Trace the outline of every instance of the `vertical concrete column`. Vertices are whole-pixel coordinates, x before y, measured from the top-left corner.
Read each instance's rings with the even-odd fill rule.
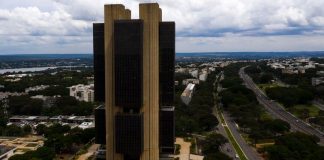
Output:
[[[123,156],[119,154],[116,154],[115,149],[115,134],[114,136],[115,129],[114,122],[115,118],[115,114],[118,112],[119,108],[115,106],[115,101],[114,74],[114,32],[113,34],[114,28],[114,20],[130,18],[130,11],[126,11],[124,6],[120,4],[115,4],[111,5],[105,5],[104,10],[104,19],[105,27],[104,25],[105,51],[105,91],[106,95],[105,96],[106,118],[106,160],[122,160]]]
[[[126,8],[125,13],[126,11],[125,15],[125,19],[131,19],[131,12],[128,8],[127,10]]]
[[[141,156],[141,160],[159,160],[159,22],[161,19],[161,10],[157,3],[146,3],[144,4],[140,4],[140,19],[142,19],[144,23],[143,28],[143,79],[143,105],[142,110],[144,117],[144,151]]]
[[[163,9],[159,8],[159,20],[161,23],[162,19],[162,10]]]

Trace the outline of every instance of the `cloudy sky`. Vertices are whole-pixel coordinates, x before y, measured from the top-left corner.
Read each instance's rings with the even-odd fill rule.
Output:
[[[158,2],[163,11],[163,20],[171,21],[175,21],[177,30],[176,45],[177,52],[203,52],[252,51],[311,51],[324,50],[324,0],[158,0],[153,2]],[[45,53],[92,53],[92,22],[103,22],[103,5],[111,3],[123,3],[128,8],[132,9],[132,18],[138,18],[138,4],[141,2],[150,2],[147,0],[37,0],[0,0],[0,54]]]

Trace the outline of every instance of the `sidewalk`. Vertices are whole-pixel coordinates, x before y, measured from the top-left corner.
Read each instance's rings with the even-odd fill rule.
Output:
[[[86,160],[93,155],[94,155],[95,151],[98,149],[99,145],[100,144],[92,144],[94,145],[90,146],[87,152],[88,153],[83,154],[79,156],[78,160]]]
[[[176,138],[176,144],[179,144],[181,146],[180,150],[180,154],[175,156],[175,158],[179,157],[180,160],[203,160],[204,156],[190,154],[190,149],[191,143],[189,142],[185,142],[183,138]]]
[[[180,154],[175,156],[175,157],[179,157],[180,159],[181,160],[189,160],[190,153],[190,149],[191,143],[189,142],[185,142],[183,138],[176,138],[176,144],[179,144],[181,146],[180,150]]]

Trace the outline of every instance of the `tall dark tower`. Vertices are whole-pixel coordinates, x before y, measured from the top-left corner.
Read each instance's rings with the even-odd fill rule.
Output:
[[[160,105],[159,130],[160,134],[159,138],[160,148],[160,153],[174,153],[174,136],[175,138],[174,128],[175,124],[174,119],[174,96],[175,98],[174,91],[174,83],[175,61],[175,22],[160,22],[159,27],[159,69],[160,97]]]
[[[94,97],[95,101],[100,102],[104,102],[105,100],[105,89],[104,91],[105,85],[105,76],[104,78],[105,73],[104,66],[105,68],[104,53],[105,55],[104,44],[104,23],[97,23],[93,24],[93,39],[94,65],[94,78],[95,76],[94,85],[94,91],[95,89]]]
[[[140,19],[132,20],[130,13],[123,5],[116,4],[112,5],[105,5],[105,22],[100,24],[94,24],[94,53],[95,85],[95,99],[100,102],[104,102],[104,107],[99,107],[96,110],[96,141],[97,143],[106,145],[106,160],[158,160],[162,154],[173,154],[174,150],[174,70],[175,48],[175,22],[162,22],[162,12],[157,3],[140,4]]]

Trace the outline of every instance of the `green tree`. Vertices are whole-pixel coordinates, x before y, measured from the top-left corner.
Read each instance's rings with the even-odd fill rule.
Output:
[[[278,133],[282,134],[288,132],[289,132],[290,128],[290,124],[285,121],[278,119],[274,119],[276,120],[271,120],[269,121],[264,123],[265,129],[271,130],[269,131],[276,134]]]
[[[297,104],[305,104],[309,102],[314,99],[314,95],[311,91],[299,88],[293,87],[274,87],[270,88],[267,88],[266,90],[266,94],[272,99],[278,100],[279,102],[283,103],[286,107],[290,107]]]
[[[260,83],[267,83],[272,82],[270,81],[274,79],[274,78],[272,74],[266,73],[264,75],[263,73],[260,77]]]
[[[55,153],[53,149],[51,148],[45,147],[41,147],[34,151],[29,151],[24,154],[20,155],[15,155],[9,158],[9,160],[53,160],[55,157]]]
[[[68,132],[69,130],[70,132],[70,127],[67,125],[62,125],[57,123],[51,126],[46,129],[45,130],[45,136],[48,136],[60,134],[64,134]]]
[[[7,136],[15,136],[13,137],[18,136],[23,136],[24,134],[23,130],[19,127],[15,125],[11,125],[6,127],[4,133],[5,131],[4,135]]]
[[[38,135],[42,135],[45,134],[46,127],[47,126],[43,124],[39,124],[37,125],[35,130]]]
[[[227,142],[227,139],[223,136],[219,134],[215,133],[211,133],[213,134],[208,135],[206,138],[202,147],[202,151],[203,153],[208,155],[209,154],[214,153],[219,151],[219,147]]]
[[[209,154],[204,157],[204,160],[232,160],[232,158],[225,154],[221,152],[217,152]]]
[[[313,160],[312,157],[317,157],[322,155],[323,147],[319,146],[317,143],[319,142],[319,138],[302,133],[298,132],[294,132],[296,133],[291,133],[281,136],[277,137],[275,141],[275,145],[268,147],[265,149],[268,154],[270,160],[280,160],[284,159],[299,160]],[[319,158],[323,160],[323,157]]]
[[[26,124],[23,128],[24,135],[25,134],[29,134],[33,131],[32,130],[31,126],[27,125]]]
[[[43,101],[38,99],[33,99],[28,96],[22,95],[24,96],[13,96],[9,97],[9,110],[11,114],[18,115],[40,115],[42,111],[43,107]]]
[[[8,121],[7,117],[5,113],[4,103],[1,101],[0,102],[0,127],[5,127]],[[0,133],[1,135],[1,131]]]

